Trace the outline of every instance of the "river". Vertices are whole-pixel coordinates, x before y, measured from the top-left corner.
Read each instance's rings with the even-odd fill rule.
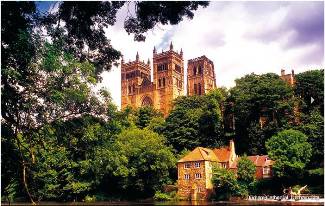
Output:
[[[141,202],[122,201],[116,202],[106,202],[108,201],[90,203],[78,202],[68,202],[64,203],[60,202],[41,202],[37,204],[40,205],[50,206],[59,205],[78,205],[83,206],[81,205],[88,206],[111,206],[115,205],[119,206],[132,205],[153,205],[151,206],[159,205],[163,206],[168,205],[220,205],[233,206],[237,205],[244,206],[253,205],[251,206],[264,205],[262,206],[271,205],[299,205],[303,206],[312,205],[324,205],[324,202],[300,202],[294,201],[294,202],[272,201],[253,201],[242,200],[238,201],[184,201],[175,201],[155,202],[157,201]],[[32,204],[24,202],[25,203],[13,203],[9,204],[2,201],[1,205],[10,205],[15,206],[15,205],[19,206],[24,205],[32,205]]]

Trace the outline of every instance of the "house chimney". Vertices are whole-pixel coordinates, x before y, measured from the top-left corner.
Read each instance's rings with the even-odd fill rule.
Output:
[[[230,154],[230,158],[232,162],[234,161],[236,157],[235,148],[234,140],[230,140],[229,144]]]
[[[281,69],[281,76],[284,76],[285,74],[285,69]]]

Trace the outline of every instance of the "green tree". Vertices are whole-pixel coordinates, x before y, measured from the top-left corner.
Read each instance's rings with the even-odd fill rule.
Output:
[[[236,80],[236,86],[230,90],[230,95],[227,101],[233,103],[233,111],[235,119],[236,137],[237,142],[241,143],[238,147],[239,154],[246,152],[250,154],[257,152],[259,154],[263,152],[265,139],[251,139],[252,135],[249,136],[248,128],[252,127],[251,124],[255,124],[260,121],[260,116],[266,116],[269,122],[273,122],[279,128],[286,126],[288,122],[293,121],[293,111],[295,100],[293,97],[293,91],[291,87],[282,80],[275,74],[269,73],[260,75],[251,74]],[[249,148],[251,144],[256,144],[260,146],[260,150],[258,147]],[[261,142],[255,142],[256,140]]]
[[[302,109],[304,113],[310,113],[314,108],[318,108],[323,115],[324,111],[324,70],[310,70],[312,71],[308,71],[300,73],[296,75],[295,76],[296,80],[295,87],[295,94],[300,97],[301,97],[304,102],[305,103],[303,108]],[[311,102],[311,98],[313,98],[315,102],[311,103]]]
[[[123,131],[117,138],[112,147],[111,152],[106,154],[107,169],[110,173],[108,177],[112,184],[116,185],[113,192],[119,191],[129,198],[148,197],[152,197],[155,191],[160,190],[163,184],[169,183],[169,173],[170,169],[175,169],[176,161],[175,157],[173,156],[172,149],[166,145],[166,141],[164,137],[150,130],[142,129],[132,128]]]
[[[308,136],[308,142],[311,144],[312,148],[312,156],[309,165],[312,168],[316,168],[323,167],[324,161],[324,118],[320,113],[318,109],[314,109],[316,110],[311,111],[310,115],[305,115],[307,116],[303,119],[302,124],[297,127],[297,131],[298,130],[302,132]]]
[[[247,158],[246,154],[245,156],[241,157],[238,162],[237,167],[237,173],[238,181],[239,181],[247,185],[255,181],[255,176],[256,168],[253,162]]]
[[[266,147],[269,155],[271,159],[275,161],[273,168],[274,172],[277,177],[293,177],[297,175],[301,175],[306,165],[309,161],[312,154],[312,150],[311,146],[307,141],[307,136],[299,131],[290,129],[291,130],[284,130],[273,136],[266,142]]]
[[[220,108],[222,97],[219,91],[215,91],[210,94],[202,96],[196,96],[178,97],[174,102],[174,107],[167,118],[165,123],[165,127],[163,133],[169,142],[177,151],[181,151],[186,148],[191,150],[198,146],[214,147],[225,144],[226,140],[224,138],[221,112]]]
[[[138,108],[135,112],[136,118],[136,123],[135,123],[138,128],[142,129],[148,126],[153,118],[158,118],[163,116],[161,112],[151,107],[145,106],[147,107],[142,107]]]
[[[225,168],[221,168],[221,167],[215,165],[213,168],[212,183],[213,183],[215,188],[216,196],[215,196],[217,200],[229,200],[230,197],[238,194],[240,190],[236,177],[236,174],[232,171]]]

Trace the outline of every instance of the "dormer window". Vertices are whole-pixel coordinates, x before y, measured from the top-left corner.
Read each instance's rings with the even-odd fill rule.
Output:
[[[195,168],[200,168],[200,162],[195,162]]]

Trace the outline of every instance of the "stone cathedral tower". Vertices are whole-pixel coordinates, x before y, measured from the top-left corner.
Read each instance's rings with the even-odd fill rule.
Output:
[[[121,108],[123,109],[129,105],[134,108],[145,106],[151,106],[161,111],[166,118],[172,108],[172,100],[181,95],[184,95],[184,68],[183,53],[181,49],[180,53],[174,51],[172,42],[168,51],[157,53],[156,49],[153,50],[153,82],[151,82],[151,69],[149,60],[145,63],[139,59],[139,54],[136,55],[136,60],[125,64],[122,58],[121,67]]]
[[[153,80],[156,87],[157,95],[157,103],[159,108],[162,113],[166,116],[172,108],[172,100],[179,96],[184,95],[184,67],[183,54],[182,50],[178,53],[174,51],[172,42],[171,41],[169,51],[158,53],[154,47],[153,54]]]
[[[188,60],[187,73],[187,94],[190,95],[202,95],[215,88],[216,88],[215,76],[214,69],[214,65],[212,61],[205,56],[202,56],[197,58]]]

